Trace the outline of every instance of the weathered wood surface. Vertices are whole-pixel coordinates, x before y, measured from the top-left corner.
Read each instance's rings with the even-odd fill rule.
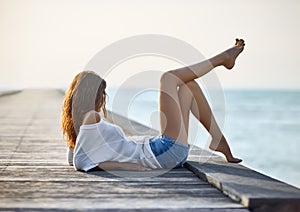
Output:
[[[0,97],[0,210],[10,211],[21,210],[35,211],[46,210],[97,210],[101,209],[108,210],[151,210],[204,211],[249,211],[241,205],[231,200],[210,184],[199,178],[190,171],[184,168],[177,169],[162,173],[158,171],[142,172],[111,172],[97,171],[86,173],[76,171],[66,163],[66,150],[60,130],[60,118],[62,99],[62,94],[55,90],[25,90],[17,94]]]
[[[213,185],[234,200],[255,211],[300,211],[300,189],[297,188],[262,174],[239,164],[226,163],[223,159],[216,156],[210,157],[198,157],[194,156],[204,154],[202,150],[195,149],[191,155],[188,162],[183,166],[192,171],[198,176]]]

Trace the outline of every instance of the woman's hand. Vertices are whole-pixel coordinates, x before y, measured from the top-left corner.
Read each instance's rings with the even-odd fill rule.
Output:
[[[107,161],[99,164],[98,167],[104,170],[119,170],[136,171],[150,171],[151,169],[152,168],[145,167],[135,163],[123,162]]]

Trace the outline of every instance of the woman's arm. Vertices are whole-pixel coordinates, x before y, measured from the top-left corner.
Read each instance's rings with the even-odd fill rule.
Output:
[[[136,171],[149,171],[152,169],[150,168],[144,167],[138,164],[134,163],[124,162],[106,161],[99,164],[98,167],[102,169],[103,170],[119,170]]]

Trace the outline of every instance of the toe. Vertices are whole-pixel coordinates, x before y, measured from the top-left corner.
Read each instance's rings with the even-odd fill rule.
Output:
[[[238,163],[242,162],[242,159],[236,158],[232,157],[234,158],[228,159],[227,157],[227,161],[230,163]]]
[[[240,39],[240,43],[242,46],[245,42],[243,39]]]
[[[242,162],[242,159],[236,158],[235,159],[234,163],[238,163]]]
[[[237,38],[234,40],[236,41],[235,45],[238,45],[239,41],[239,39]]]

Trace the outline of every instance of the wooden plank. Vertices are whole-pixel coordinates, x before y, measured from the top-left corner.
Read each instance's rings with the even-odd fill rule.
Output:
[[[160,187],[159,184],[150,183],[146,184],[135,182],[130,182],[116,181],[92,183],[91,181],[71,182],[66,183],[64,182],[43,182],[23,181],[21,182],[0,182],[0,187],[2,191],[0,195],[0,198],[60,198],[69,197],[78,198],[82,197],[87,198],[108,198],[119,197],[130,198],[128,197],[155,198],[158,196],[161,198],[179,198],[183,196],[188,197],[219,198],[223,198],[227,199],[223,194],[209,185],[207,185],[185,184],[185,186],[181,187],[176,184],[168,184]]]
[[[39,198],[37,199],[29,199],[25,203],[23,199],[16,199],[16,201],[11,201],[11,199],[3,199],[3,202],[0,202],[0,208],[6,209],[5,208],[14,210],[19,208],[33,210],[59,210],[98,210],[113,211],[128,210],[133,211],[131,210],[164,211],[201,211],[223,211],[244,212],[249,210],[228,206],[228,209],[224,209],[223,205],[219,203],[225,200],[216,198],[212,203],[211,199],[201,198],[194,198],[182,199],[162,198],[164,199],[156,198],[152,198],[144,199],[140,202],[140,198],[112,198],[102,199],[94,198],[96,199],[74,198],[64,198],[56,199],[52,198],[48,199]],[[74,208],[74,203],[77,203],[78,208]],[[11,205],[15,205],[15,207],[10,207]]]
[[[205,182],[200,180],[192,173],[184,169],[181,171],[157,170],[154,170],[150,172],[140,172],[118,171],[109,171],[111,172],[98,171],[85,173],[76,171],[71,167],[49,166],[51,167],[41,166],[7,166],[4,171],[0,173],[0,181],[4,181],[13,180],[11,181],[29,180],[27,179],[38,181],[55,181],[60,180],[66,178],[66,181],[71,181],[84,179],[85,180],[98,181],[102,181],[109,180],[105,178],[119,178],[122,176],[129,176],[137,181],[162,181],[192,182],[196,182],[204,184],[208,184]],[[45,176],[41,180],[40,176]],[[130,178],[126,179],[123,180],[131,180]]]
[[[242,203],[245,206],[254,210],[258,210],[266,208],[271,211],[280,208],[280,210],[287,208],[292,211],[300,211],[300,189],[297,188],[257,172],[239,164],[227,163],[219,156],[205,158],[205,161],[201,159],[196,161],[192,161],[193,155],[190,155],[189,160],[185,165],[185,167],[192,171],[201,178],[209,182],[231,198]],[[194,149],[193,154],[198,155],[197,151],[197,147],[193,147]],[[203,153],[203,149],[198,149],[198,151]]]

